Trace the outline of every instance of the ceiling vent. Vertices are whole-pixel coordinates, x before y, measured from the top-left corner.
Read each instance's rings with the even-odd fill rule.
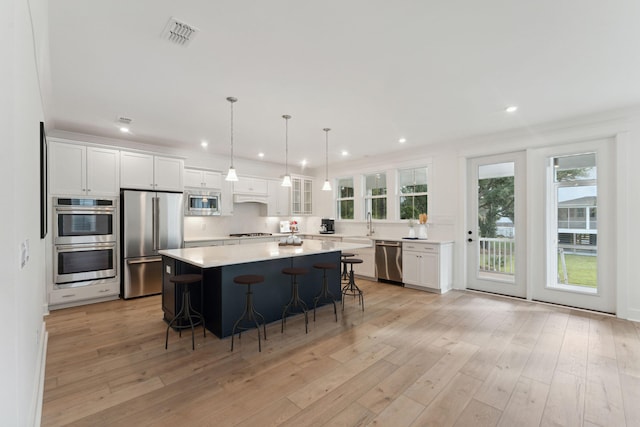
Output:
[[[130,125],[132,121],[132,119],[125,116],[118,116],[117,118],[117,122],[124,125]]]
[[[167,40],[173,43],[178,45],[185,46],[192,40],[195,35],[199,30],[192,26],[185,23],[179,21],[172,17],[167,24],[162,34],[162,38]]]

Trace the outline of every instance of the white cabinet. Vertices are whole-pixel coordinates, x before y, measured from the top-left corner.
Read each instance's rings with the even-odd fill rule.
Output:
[[[364,261],[360,264],[353,264],[353,268],[356,275],[376,279],[375,260],[375,248],[371,239],[363,237],[351,236],[353,237],[344,237],[341,242],[348,243],[353,243],[366,245],[368,246],[348,251],[355,254],[355,257]]]
[[[267,183],[268,187],[267,210],[267,216],[290,216],[290,187],[281,187],[281,182],[278,180],[269,180]]]
[[[49,291],[49,304],[52,309],[70,307],[70,306],[87,304],[88,301],[95,302],[117,299],[120,291],[120,282],[110,282],[108,283],[62,289],[54,289]]]
[[[218,172],[196,169],[186,168],[184,170],[184,187],[207,189],[221,189],[222,185],[222,174]]]
[[[446,292],[452,288],[452,243],[411,243],[403,242],[403,250],[402,254],[403,264],[403,281],[406,287],[433,291],[442,293]]]
[[[76,195],[117,196],[119,192],[119,151],[106,148],[56,142],[51,142],[49,149],[50,189],[51,195]]]
[[[220,214],[224,216],[225,215],[233,215],[234,204],[233,201],[233,187],[232,182],[223,179],[221,184],[220,207]]]
[[[312,204],[312,196],[313,180],[308,178],[298,177],[292,177],[291,202],[291,213],[294,215],[310,215],[313,213]]]
[[[244,194],[261,195],[266,196],[268,192],[267,179],[240,176],[238,181],[233,183],[234,193],[240,194]]]
[[[174,191],[183,191],[183,178],[184,162],[182,159],[167,157],[155,156],[150,154],[122,151],[120,159],[121,165],[121,170],[120,183],[122,188],[143,189]]]

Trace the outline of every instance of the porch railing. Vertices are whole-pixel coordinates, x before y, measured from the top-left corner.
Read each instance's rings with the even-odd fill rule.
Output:
[[[478,248],[479,271],[484,272],[499,273],[513,275],[515,271],[515,239],[505,238],[480,238]]]

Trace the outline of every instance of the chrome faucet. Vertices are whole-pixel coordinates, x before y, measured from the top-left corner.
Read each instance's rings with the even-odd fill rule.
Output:
[[[375,231],[374,232],[372,221],[372,217],[371,212],[367,212],[367,229],[369,230],[367,234],[367,236],[371,236],[373,235]]]

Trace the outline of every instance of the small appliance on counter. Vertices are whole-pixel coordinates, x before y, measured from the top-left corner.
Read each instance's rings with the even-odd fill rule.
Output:
[[[335,232],[335,219],[323,218],[321,219],[320,234],[334,234]]]

